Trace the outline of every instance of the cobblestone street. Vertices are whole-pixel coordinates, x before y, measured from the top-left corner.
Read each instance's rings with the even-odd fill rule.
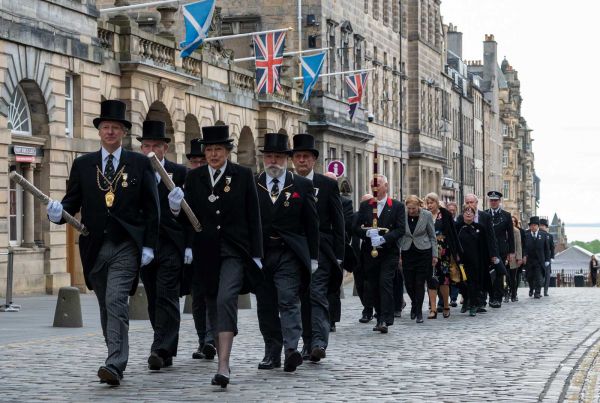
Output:
[[[373,324],[359,324],[360,304],[357,297],[351,297],[351,283],[346,289],[341,322],[331,336],[328,357],[319,364],[304,363],[295,373],[289,374],[281,370],[259,371],[256,367],[263,354],[263,346],[257,324],[255,309],[240,311],[240,335],[236,338],[232,355],[232,382],[225,391],[209,384],[217,363],[190,359],[197,343],[191,315],[183,315],[179,353],[172,368],[152,373],[145,368],[152,333],[148,321],[132,321],[130,332],[130,360],[121,387],[113,388],[98,383],[95,373],[105,358],[105,348],[99,327],[94,295],[82,295],[84,329],[55,329],[50,326],[53,319],[55,296],[23,298],[15,302],[24,304],[21,313],[0,313],[0,331],[9,337],[1,339],[0,390],[2,402],[49,401],[316,401],[511,401],[598,401],[599,392],[600,348],[600,290],[587,288],[551,289],[551,296],[538,300],[528,299],[525,288],[520,290],[521,301],[472,318],[454,308],[449,319],[426,320],[421,326],[404,317],[396,321],[386,336],[372,331]]]

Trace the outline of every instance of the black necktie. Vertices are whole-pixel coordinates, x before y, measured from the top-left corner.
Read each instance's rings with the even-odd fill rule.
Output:
[[[279,181],[277,178],[273,178],[272,181],[271,197],[274,203],[276,201],[279,195],[279,189],[278,185]]]
[[[213,180],[216,182],[218,178],[221,173],[222,172],[219,169],[215,170],[215,171],[213,175]]]
[[[105,167],[104,174],[105,178],[111,183],[115,175],[115,171],[113,163],[114,155],[110,154],[109,153],[107,162]]]

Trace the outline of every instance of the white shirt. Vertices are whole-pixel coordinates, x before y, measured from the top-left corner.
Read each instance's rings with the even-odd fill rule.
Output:
[[[157,182],[157,184],[159,184],[161,180],[161,179],[160,175],[156,172],[155,171],[155,175]],[[164,157],[161,161],[160,159],[160,163],[163,167],[164,169],[165,161]]]
[[[114,172],[116,173],[119,164],[122,148],[123,147],[120,147],[112,153],[113,157],[113,162]],[[110,153],[103,147],[101,147],[102,165],[102,171],[104,174],[106,166],[106,165],[108,161],[108,158],[111,153]]]
[[[386,197],[384,199],[380,200],[377,201],[378,218],[380,216],[384,208],[387,201],[387,194]]]
[[[306,176],[305,178],[309,179],[309,180],[313,181],[314,175],[314,170],[311,170]]]
[[[227,160],[226,160],[223,166],[219,168],[220,172],[220,173],[216,179],[214,179],[214,175],[216,171],[217,170],[209,165],[208,164],[208,168],[213,189],[215,186],[224,174],[225,171],[227,166]]]
[[[275,179],[279,180],[278,181],[279,193],[280,196],[285,183],[286,171],[284,170],[282,175]],[[269,193],[271,193],[274,184],[273,182],[273,178],[269,175],[265,173],[266,177],[266,182]],[[276,200],[272,202],[275,203]]]

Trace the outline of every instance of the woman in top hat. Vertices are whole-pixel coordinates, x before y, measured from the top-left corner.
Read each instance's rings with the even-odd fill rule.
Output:
[[[262,277],[260,260],[263,255],[260,213],[256,186],[251,170],[228,160],[233,144],[233,139],[229,137],[229,126],[211,126],[202,128],[203,136],[200,143],[204,145],[207,164],[189,172],[185,182],[185,197],[194,213],[202,224],[202,231],[194,235],[193,248],[195,268],[199,273],[203,286],[209,318],[217,345],[218,369],[211,382],[224,388],[228,385],[230,372],[229,362],[233,339],[237,332],[237,307],[238,295],[254,287]],[[181,200],[171,203],[171,209],[179,212]]]
[[[186,154],[187,160],[188,158],[190,168],[193,169],[206,164],[206,158],[203,149],[202,141],[201,137],[196,139],[192,139],[191,142],[190,152]]]

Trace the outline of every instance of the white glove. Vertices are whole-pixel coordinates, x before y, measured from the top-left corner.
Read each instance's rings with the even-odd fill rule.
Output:
[[[154,258],[154,256],[153,249],[148,247],[143,247],[141,259],[141,267],[148,265]]]
[[[371,242],[373,247],[378,247],[382,245],[386,242],[384,237],[380,236],[375,237],[371,238]]]
[[[192,263],[193,259],[193,255],[192,250],[191,248],[186,248],[184,252],[184,264],[188,265]]]
[[[181,209],[181,204],[184,197],[184,193],[182,189],[178,187],[174,187],[168,195],[169,206],[172,211],[177,212]]]
[[[318,267],[318,260],[314,259],[311,259],[311,272],[313,275],[316,271]]]
[[[263,267],[261,260],[261,258],[257,257],[253,257],[255,258],[252,258],[254,262],[259,269],[262,269]]]
[[[545,267],[548,267],[550,264],[550,262],[548,261],[546,262],[545,263]]]
[[[342,260],[338,259],[336,259],[339,266],[340,265],[342,264]]]
[[[62,204],[58,201],[54,200],[51,200],[47,205],[47,213],[50,221],[57,223],[61,221],[62,217],[63,208]]]
[[[366,236],[372,238],[379,235],[379,230],[377,229],[368,229],[366,232]]]
[[[494,264],[499,264],[500,261],[498,257],[494,257]]]

